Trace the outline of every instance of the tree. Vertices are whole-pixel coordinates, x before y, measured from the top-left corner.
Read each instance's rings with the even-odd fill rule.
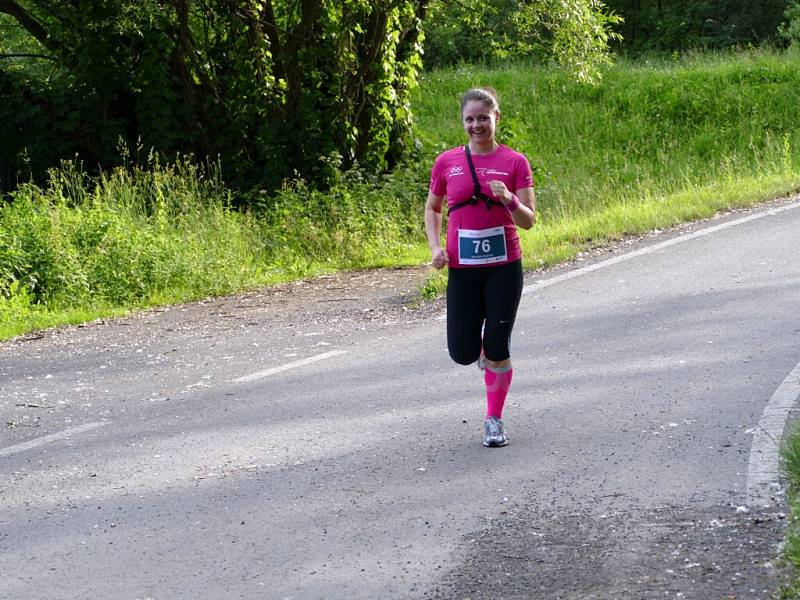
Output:
[[[750,2],[734,0],[607,0],[608,5],[625,19],[619,30],[622,35],[621,47],[635,51],[677,51],[695,48],[721,49],[773,41],[789,0],[754,0]]]
[[[608,46],[610,41],[619,37],[611,28],[622,20],[607,10],[602,2],[591,0],[584,1],[566,0],[467,0],[445,1],[433,4],[430,17],[424,28],[427,37],[425,62],[430,67],[457,64],[461,62],[490,62],[513,57],[530,57],[540,60],[555,60],[572,72],[579,81],[595,82],[600,76],[600,66],[611,61]]]
[[[165,154],[190,153],[198,157],[221,157],[228,181],[243,188],[272,189],[286,178],[298,176],[323,184],[336,169],[357,165],[377,172],[392,167],[410,147],[412,118],[409,101],[422,63],[422,24],[429,12],[429,0],[112,0],[71,0],[55,4],[48,0],[0,0],[0,10],[35,39],[60,67],[62,86],[72,103],[58,111],[51,110],[52,91],[15,78],[1,68],[0,104],[19,103],[21,97],[42,110],[28,116],[27,128],[38,118],[55,122],[60,114],[69,118],[68,145],[90,165],[114,162],[119,139],[130,149],[139,146]],[[550,47],[587,80],[603,55],[607,32],[601,4],[592,0],[536,0],[519,3],[513,14],[523,31],[547,30],[537,44]],[[438,0],[439,5],[461,6],[466,19],[474,19],[481,4],[473,0]],[[24,142],[27,133],[17,124],[17,136],[7,128],[16,121],[0,109],[0,128],[5,121],[8,140]],[[516,44],[531,43],[533,38],[513,40],[496,37],[514,53]],[[7,146],[20,152],[20,142]]]

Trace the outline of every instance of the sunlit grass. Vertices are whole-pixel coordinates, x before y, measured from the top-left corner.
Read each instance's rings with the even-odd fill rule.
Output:
[[[472,86],[493,85],[501,95],[501,118],[498,129],[501,140],[528,155],[537,181],[538,224],[531,232],[521,232],[526,268],[556,264],[587,248],[626,236],[713,215],[716,211],[745,206],[800,190],[800,125],[795,117],[794,92],[800,85],[800,58],[796,55],[761,51],[736,54],[694,54],[675,59],[661,58],[633,63],[624,61],[606,70],[602,84],[594,87],[572,83],[559,70],[516,65],[490,70],[469,67],[427,74],[416,112],[430,162],[438,151],[464,142],[458,115],[459,95]],[[447,280],[436,273],[423,290],[430,295],[440,294]]]
[[[786,480],[789,513],[787,533],[781,559],[787,563],[793,574],[781,587],[776,597],[787,600],[792,600],[800,598],[800,581],[796,575],[800,570],[800,426],[796,423],[789,428],[781,449],[781,458],[782,470]]]

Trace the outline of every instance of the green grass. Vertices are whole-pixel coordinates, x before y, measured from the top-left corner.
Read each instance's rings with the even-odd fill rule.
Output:
[[[596,211],[597,205],[613,203],[620,198],[636,199],[643,189],[656,193],[670,193],[689,184],[706,182],[732,167],[758,171],[763,163],[780,159],[784,143],[795,156],[800,138],[791,98],[800,80],[798,56],[763,53],[699,57],[690,62],[632,64],[624,62],[606,70],[602,84],[595,87],[571,83],[559,71],[516,66],[487,72],[464,70],[427,74],[416,113],[429,154],[464,141],[456,111],[459,93],[471,85],[492,84],[500,91],[503,110],[499,131],[502,139],[529,156],[537,179],[542,211],[549,218],[574,215],[578,211]]]
[[[749,205],[800,190],[800,126],[794,117],[793,92],[800,86],[800,56],[759,51],[739,54],[694,55],[676,60],[662,59],[636,63],[622,61],[606,70],[601,86],[572,84],[559,70],[516,65],[490,71],[470,68],[426,74],[416,113],[429,161],[440,150],[464,142],[458,116],[458,100],[463,90],[476,85],[492,85],[500,92],[502,113],[498,129],[501,140],[524,152],[530,158],[537,183],[538,226],[521,234],[526,268],[555,264],[589,247],[628,235],[709,216],[720,210]],[[446,279],[438,273],[425,288],[429,294],[441,293]]]
[[[0,206],[0,339],[51,326],[122,314],[128,310],[227,294],[270,284],[342,269],[422,263],[426,256],[416,236],[418,214],[417,197],[425,192],[406,180],[411,169],[379,182],[347,178],[324,194],[296,183],[271,198],[268,213],[232,210],[233,197],[219,179],[217,165],[202,168],[183,160],[171,166],[152,161],[148,168],[117,169],[92,180],[70,163],[52,172],[48,186],[25,185],[15,194],[13,202]]]
[[[781,449],[782,469],[786,478],[789,513],[787,533],[782,555],[783,560],[788,564],[794,574],[800,573],[800,425],[794,424],[789,430],[785,438]],[[796,577],[784,583],[776,597],[788,600],[800,598],[800,578]]]
[[[172,166],[152,161],[147,169],[120,169],[91,181],[70,164],[54,171],[47,187],[25,186],[0,211],[0,339],[54,324],[144,307],[228,293],[335,270],[425,263],[429,257],[421,223],[430,167],[437,152],[464,142],[457,106],[464,90],[475,85],[492,85],[500,92],[502,109],[500,139],[527,154],[537,181],[538,225],[521,235],[527,269],[559,263],[592,246],[791,193],[800,189],[800,123],[796,118],[796,90],[800,88],[800,55],[762,51],[631,62],[623,61],[607,69],[599,86],[578,85],[554,68],[513,65],[493,69],[468,67],[425,74],[414,107],[422,150],[419,160],[377,180],[347,173],[325,194],[297,182],[260,201],[263,209],[243,212],[232,209],[237,199],[219,180],[216,166],[200,169],[183,160]],[[424,287],[427,295],[442,293],[447,275],[437,272]]]

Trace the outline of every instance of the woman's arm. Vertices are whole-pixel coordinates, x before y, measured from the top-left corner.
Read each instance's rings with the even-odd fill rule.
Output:
[[[432,260],[432,265],[437,269],[441,269],[446,265],[448,261],[446,252],[442,249],[440,240],[442,225],[442,208],[445,197],[436,195],[431,192],[429,192],[425,205],[424,217],[425,223],[425,230],[431,252]]]
[[[516,195],[519,199],[520,205],[518,209],[512,212],[512,217],[516,225],[524,229],[530,229],[534,224],[536,220],[536,205],[535,190],[532,186],[516,190]]]
[[[536,221],[535,209],[535,192],[533,187],[522,188],[516,191],[516,195],[511,193],[503,182],[499,180],[494,180],[489,182],[494,197],[500,199],[510,211],[515,224],[524,229],[530,229]],[[513,201],[515,195],[519,202]]]

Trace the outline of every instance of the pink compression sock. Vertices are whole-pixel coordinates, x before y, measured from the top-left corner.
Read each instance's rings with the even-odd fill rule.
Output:
[[[484,379],[486,388],[487,400],[487,417],[492,416],[502,419],[502,413],[507,394],[512,380],[513,372],[513,368],[509,366],[498,371],[494,370],[487,366],[484,373]]]

